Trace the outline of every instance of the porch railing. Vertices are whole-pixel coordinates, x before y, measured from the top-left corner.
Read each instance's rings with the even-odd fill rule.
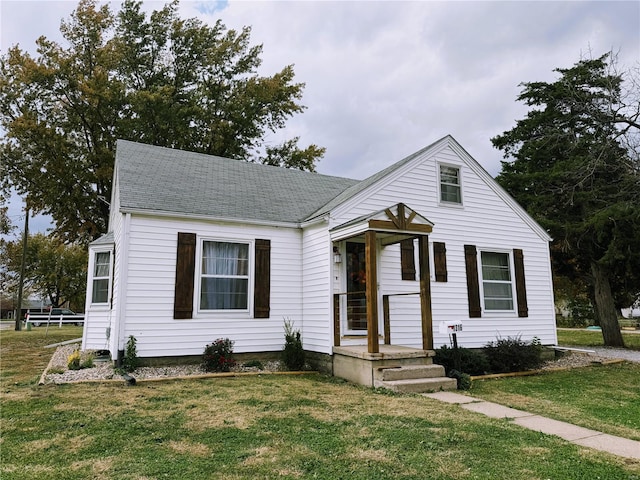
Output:
[[[349,301],[349,297],[361,299],[367,293],[364,291],[357,291],[353,292],[347,292],[335,293],[333,297],[334,336],[334,346],[340,346],[341,332],[340,301],[341,296],[347,297],[347,316],[351,314],[358,317],[362,317],[364,320],[365,332],[366,330],[366,302],[365,305],[354,303]]]
[[[341,336],[340,299],[342,295],[347,297],[365,294],[364,290],[363,292],[347,292],[335,293],[333,296],[333,308],[334,330],[334,346],[340,346]],[[383,318],[384,344],[389,345],[391,344],[390,314],[390,305],[389,301],[390,297],[399,296],[420,295],[420,292],[412,292],[408,293],[386,294],[382,296],[383,310]],[[366,307],[360,307],[356,305],[348,305],[348,308],[352,308],[351,313],[355,313],[353,309],[362,309],[362,311],[356,311],[355,314],[364,314],[366,319]]]
[[[383,306],[383,317],[384,339],[385,344],[391,344],[390,318],[390,308],[389,299],[390,297],[401,296],[420,295],[420,292],[409,292],[411,293],[406,293],[386,294],[382,296]]]

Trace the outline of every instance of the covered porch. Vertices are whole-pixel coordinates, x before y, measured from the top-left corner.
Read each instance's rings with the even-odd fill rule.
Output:
[[[331,237],[335,252],[346,251],[343,246],[359,242],[364,272],[360,273],[361,280],[354,286],[345,280],[341,285],[348,287],[333,294],[333,374],[362,385],[375,386],[383,378],[385,370],[399,369],[411,366],[413,372],[420,372],[430,377],[444,375],[433,363],[433,324],[431,300],[428,234],[432,231],[433,223],[404,204],[400,203],[393,206],[350,221],[331,230]],[[393,344],[391,337],[392,314],[389,299],[396,295],[418,295],[420,307],[420,340],[422,348],[412,348]],[[404,276],[405,267],[418,275],[418,291],[379,294],[380,281],[378,265],[379,253],[384,247],[401,243],[401,265]],[[418,268],[412,265],[405,265],[404,242],[410,242],[412,264],[413,264],[413,241],[417,238],[418,252]],[[342,270],[344,276],[354,275],[356,269],[347,265]],[[364,321],[366,317],[366,343],[356,344],[360,339],[364,340]],[[358,307],[354,306],[353,297],[364,304]],[[359,336],[353,334],[352,330],[357,328]],[[449,378],[444,383],[450,386]],[[442,389],[439,385],[432,389]],[[417,370],[416,366],[426,367]],[[353,247],[349,254],[353,255]]]

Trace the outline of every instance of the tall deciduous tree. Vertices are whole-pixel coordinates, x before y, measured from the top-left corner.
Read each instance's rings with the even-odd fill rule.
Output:
[[[116,15],[106,5],[98,7],[98,0],[81,0],[69,20],[61,23],[61,31],[69,46],[65,48],[42,37],[37,41],[38,54],[35,58],[13,46],[0,60],[0,120],[7,134],[0,142],[0,155],[7,172],[3,187],[12,186],[28,198],[32,210],[52,214],[58,233],[69,239],[91,240],[106,231],[113,169],[115,142],[119,138],[244,160],[314,171],[316,162],[324,153],[324,149],[313,145],[300,150],[296,138],[276,147],[266,143],[267,135],[283,128],[287,120],[306,108],[300,104],[304,84],[295,82],[291,64],[271,76],[257,75],[263,46],[250,44],[250,29],[229,30],[219,21],[212,27],[196,19],[179,19],[176,0],[148,16],[141,9],[141,2],[126,0]]]
[[[47,298],[53,307],[58,307],[70,301],[74,308],[79,309],[83,307],[86,287],[87,261],[87,253],[85,248],[77,244],[67,244],[57,237],[40,234],[35,234],[28,237],[25,267],[25,284],[28,290]],[[0,256],[5,263],[2,275],[8,285],[15,283],[21,269],[22,255],[22,239],[11,242],[4,242],[0,247]]]
[[[555,69],[559,74],[557,81],[525,83],[518,99],[533,108],[514,128],[492,139],[494,146],[502,150],[507,160],[502,162],[502,170],[497,179],[554,237],[556,258],[565,270],[582,278],[590,287],[597,318],[601,324],[605,345],[622,347],[623,339],[618,325],[614,294],[629,298],[640,289],[640,171],[636,139],[639,132],[640,105],[637,91],[625,89],[623,75],[616,72],[615,56],[607,54],[597,59],[584,59],[567,69]]]

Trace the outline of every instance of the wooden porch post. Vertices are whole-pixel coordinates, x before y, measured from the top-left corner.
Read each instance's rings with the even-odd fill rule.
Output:
[[[377,253],[376,244],[376,232],[371,230],[365,231],[366,285],[366,302],[367,324],[368,348],[368,353],[379,353],[378,324],[377,273],[376,258]]]
[[[334,346],[340,346],[341,333],[340,328],[340,294],[334,294],[333,299],[333,309],[334,331]]]
[[[419,262],[420,266],[419,271],[420,296],[421,314],[423,350],[433,350],[433,325],[431,299],[428,239],[428,235],[422,235],[418,237],[419,251]]]

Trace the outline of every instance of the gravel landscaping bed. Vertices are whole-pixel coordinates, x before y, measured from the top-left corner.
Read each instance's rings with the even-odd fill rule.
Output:
[[[45,384],[57,384],[84,381],[123,380],[122,376],[115,371],[112,362],[94,363],[94,367],[77,370],[69,370],[67,366],[68,357],[74,352],[80,348],[80,344],[71,344],[58,347],[54,353],[47,369],[42,377]],[[172,377],[184,377],[207,374],[199,365],[178,365],[174,366],[139,367],[130,375],[138,380],[167,378]],[[574,368],[583,367],[599,363],[605,363],[611,360],[611,356],[605,356],[589,353],[569,352],[559,358],[544,363],[540,370],[550,370],[560,368]],[[264,362],[262,371],[256,367],[246,367],[240,364],[233,367],[231,372],[273,372],[282,370],[280,362]],[[82,360],[89,357],[89,351],[83,354]]]
[[[54,353],[43,378],[45,384],[57,384],[81,381],[95,381],[116,379],[123,380],[122,376],[115,371],[112,362],[94,363],[94,367],[77,370],[69,370],[67,366],[68,357],[80,348],[80,344],[71,344],[58,347]],[[174,366],[140,367],[130,374],[138,380],[177,377],[183,377],[208,374],[198,365],[178,365]],[[240,365],[233,366],[231,372],[273,372],[282,370],[280,362],[276,361],[264,362],[262,371],[257,367],[247,367]],[[82,354],[82,359],[88,358],[91,351]]]

